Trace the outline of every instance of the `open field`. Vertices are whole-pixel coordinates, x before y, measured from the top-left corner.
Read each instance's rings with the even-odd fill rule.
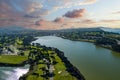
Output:
[[[65,70],[67,69],[64,63],[65,62],[61,62],[63,61],[56,55],[58,54],[50,50],[45,50],[47,51],[42,51],[43,54],[42,55],[46,54],[45,55],[49,54],[48,58],[49,57],[52,63],[54,61],[58,63],[54,64],[52,64],[52,69],[53,73],[52,76],[48,76],[51,74],[46,75],[47,65],[45,61],[42,59],[38,61],[40,62],[36,65],[35,63],[32,70],[28,72],[28,74],[26,75],[28,75],[26,79],[29,80],[44,80],[48,78],[48,79],[53,78],[53,80],[78,80],[67,71]],[[42,70],[43,67],[45,70]],[[45,77],[43,77],[44,74]]]
[[[18,64],[22,63],[22,62],[27,60],[27,56],[23,56],[13,55],[0,55],[0,63],[5,63],[14,64]]]

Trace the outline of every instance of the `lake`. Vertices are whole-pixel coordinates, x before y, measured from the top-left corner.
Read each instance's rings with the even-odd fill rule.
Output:
[[[60,50],[64,52],[66,57],[68,57],[68,58],[71,62],[73,64],[77,67],[84,76],[86,79],[87,80],[120,80],[120,53],[115,52],[111,50],[107,49],[97,46],[92,43],[87,42],[73,41],[54,36],[42,36],[44,37],[40,37],[35,41],[32,42],[36,43],[40,43],[41,45],[45,45],[45,46],[58,48]]]

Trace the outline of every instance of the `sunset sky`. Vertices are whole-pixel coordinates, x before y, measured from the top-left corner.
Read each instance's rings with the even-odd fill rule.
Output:
[[[94,27],[98,27],[100,26],[105,27],[116,28],[120,28],[120,0],[0,0],[0,27],[19,26],[36,29],[45,30],[57,29],[74,28],[81,28]]]

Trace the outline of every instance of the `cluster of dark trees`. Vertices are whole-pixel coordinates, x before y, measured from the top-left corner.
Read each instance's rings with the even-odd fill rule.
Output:
[[[78,40],[83,39],[84,40],[85,39],[90,40],[94,40],[99,39],[103,37],[102,33],[104,32],[102,31],[78,31],[74,32],[66,32],[57,34],[57,36],[61,36],[60,37],[72,40]]]
[[[15,42],[15,40],[16,36],[10,36],[12,35],[7,36],[3,35],[5,36],[0,36],[0,43],[1,45],[14,44]]]
[[[95,44],[102,45],[100,44],[107,45],[112,45],[117,44],[116,40],[111,38],[104,37],[100,39],[96,39],[96,40]]]
[[[117,42],[116,39],[110,38],[109,38],[103,37],[105,38],[97,39],[95,43],[95,44],[100,45],[110,45],[113,50],[119,52],[120,52],[120,46]]]
[[[115,51],[120,52],[120,45],[116,44],[114,44],[113,46],[112,44],[112,49]]]
[[[57,36],[58,36],[72,40],[77,40],[82,39],[85,40],[83,39],[92,40],[94,41],[96,45],[100,45],[114,50],[120,52],[120,46],[117,42],[116,40],[120,40],[120,34],[116,33],[101,31],[102,30],[98,31],[79,31],[65,32],[58,33]]]
[[[30,45],[30,42],[34,40],[34,36],[28,35],[15,35],[11,34],[13,35],[6,35],[0,36],[0,44],[5,45],[14,44],[15,43],[17,38],[19,38],[22,42],[23,40],[23,45]]]
[[[28,73],[25,75],[22,76],[22,78],[21,76],[19,80],[25,80],[28,75],[30,74],[34,75],[41,76],[44,78],[48,79],[50,76],[49,70],[47,70],[47,69],[43,67],[44,68],[41,68],[44,73],[43,75],[39,75],[39,73],[35,73],[36,66],[38,66],[38,64],[46,64],[48,68],[49,68],[49,67],[51,63],[50,57],[48,53],[44,53],[46,52],[50,49],[44,46],[41,46],[41,45],[37,43],[33,43],[29,48],[30,52],[28,56],[28,63],[30,64],[30,68]],[[41,59],[43,61],[43,59],[47,60],[43,62],[39,62]]]
[[[50,62],[51,62],[50,60],[50,56],[53,60],[53,63],[52,64],[54,65],[58,63],[55,61],[55,57],[51,55],[51,57],[47,52],[45,55],[44,51],[52,50],[56,52],[54,53],[58,53],[57,54],[65,64],[65,65],[67,69],[66,70],[73,76],[74,76],[79,80],[85,80],[85,78],[83,76],[75,66],[71,64],[69,60],[65,57],[63,52],[58,50],[59,49],[51,47],[41,46],[41,45],[37,43],[34,43],[32,44],[38,47],[35,47],[29,49],[31,50],[29,55],[28,57],[30,66],[31,64],[30,68],[30,72],[32,72],[34,69],[34,65],[35,67],[38,63],[39,65],[39,60],[41,60],[42,59],[43,61],[43,58],[47,60],[48,61],[46,64],[47,64],[48,68],[49,68],[50,63],[47,63]],[[53,77],[54,73],[50,74],[49,71],[48,71],[45,69],[43,69],[43,73],[45,71],[46,74],[42,75],[41,76],[45,78],[47,78],[51,76],[52,75]],[[22,80],[26,78],[27,76],[28,75],[25,75],[19,79]],[[41,47],[42,49],[42,50],[38,48]],[[37,72],[36,75],[38,75]],[[34,75],[34,72],[33,73]]]

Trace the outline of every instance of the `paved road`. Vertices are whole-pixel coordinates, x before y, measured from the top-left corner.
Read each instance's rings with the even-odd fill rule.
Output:
[[[53,65],[50,65],[49,71],[51,75],[50,76],[50,80],[54,80],[53,77]]]

